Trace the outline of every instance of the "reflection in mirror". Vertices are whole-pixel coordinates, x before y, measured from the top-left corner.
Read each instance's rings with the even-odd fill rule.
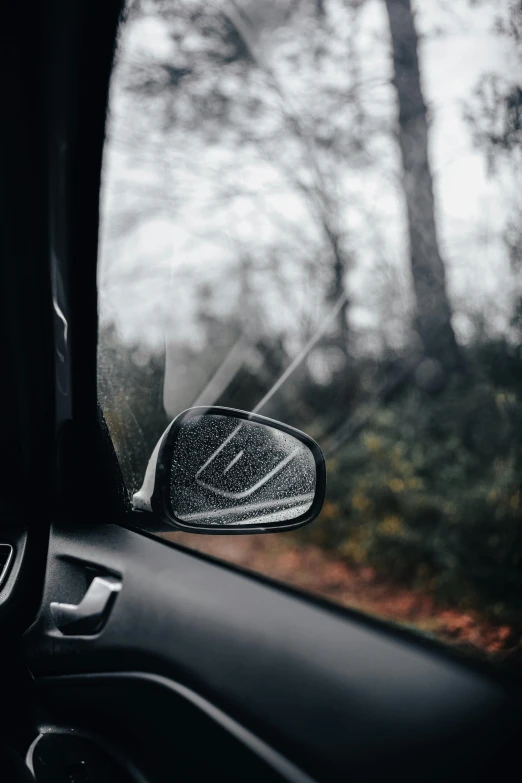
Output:
[[[291,435],[267,425],[230,416],[203,415],[190,418],[182,424],[173,447],[170,486],[171,513],[180,521],[195,526],[249,525],[291,522],[306,513],[312,506],[316,488],[316,468],[314,456],[305,444]]]

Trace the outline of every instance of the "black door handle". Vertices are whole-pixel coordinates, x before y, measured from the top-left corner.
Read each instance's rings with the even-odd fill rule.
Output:
[[[114,602],[122,586],[121,580],[111,576],[95,576],[81,602],[77,605],[54,602],[50,604],[51,613],[56,627],[65,635],[92,635],[100,631],[107,620]]]

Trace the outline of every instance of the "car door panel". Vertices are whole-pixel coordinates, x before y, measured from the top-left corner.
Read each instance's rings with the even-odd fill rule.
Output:
[[[224,776],[229,780],[290,781],[294,783],[311,783],[314,779],[253,733],[191,689],[170,678],[142,672],[108,672],[104,673],[39,678],[35,685],[35,697],[41,715],[52,715],[56,734],[73,727],[76,734],[92,737],[97,744],[108,747],[135,770],[139,770],[146,780],[169,781],[174,775],[183,779],[204,779],[209,775]]]
[[[498,755],[500,747],[512,738],[516,721],[507,688],[444,657],[349,613],[331,610],[290,592],[121,526],[94,523],[88,530],[55,526],[52,531],[42,611],[24,638],[25,657],[41,693],[51,694],[60,703],[90,712],[97,702],[115,726],[121,720],[133,736],[130,703],[136,707],[158,734],[178,731],[188,687],[191,706],[201,709],[200,699],[226,715],[301,771],[320,780],[340,780],[351,774],[377,780],[384,767],[412,780],[429,758],[431,781],[443,774],[470,774]],[[55,628],[49,606],[54,601],[79,603],[95,573],[119,574],[123,584],[103,631],[94,636],[64,636]],[[174,701],[172,708],[159,708],[159,703]],[[138,721],[134,727],[135,742],[139,742]]]

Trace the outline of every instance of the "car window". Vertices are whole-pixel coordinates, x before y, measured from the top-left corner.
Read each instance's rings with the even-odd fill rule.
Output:
[[[470,1],[348,0],[135,0],[126,6],[111,85],[103,174],[99,282],[99,395],[130,494],[139,488],[156,442],[172,418],[191,405],[222,405],[259,412],[307,432],[319,442],[327,458],[328,492],[321,516],[306,528],[275,535],[213,536],[168,533],[173,540],[347,606],[410,627],[479,656],[519,667],[522,656],[522,235],[521,231],[522,17],[519,2]]]

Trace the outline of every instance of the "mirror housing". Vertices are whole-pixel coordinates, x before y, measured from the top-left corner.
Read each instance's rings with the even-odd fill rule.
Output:
[[[319,514],[324,500],[326,481],[325,461],[320,448],[314,440],[298,430],[263,416],[229,408],[214,406],[190,408],[176,417],[161,437],[150,458],[142,487],[133,496],[134,510],[151,512],[172,527],[194,533],[232,534],[287,531],[311,522]]]

